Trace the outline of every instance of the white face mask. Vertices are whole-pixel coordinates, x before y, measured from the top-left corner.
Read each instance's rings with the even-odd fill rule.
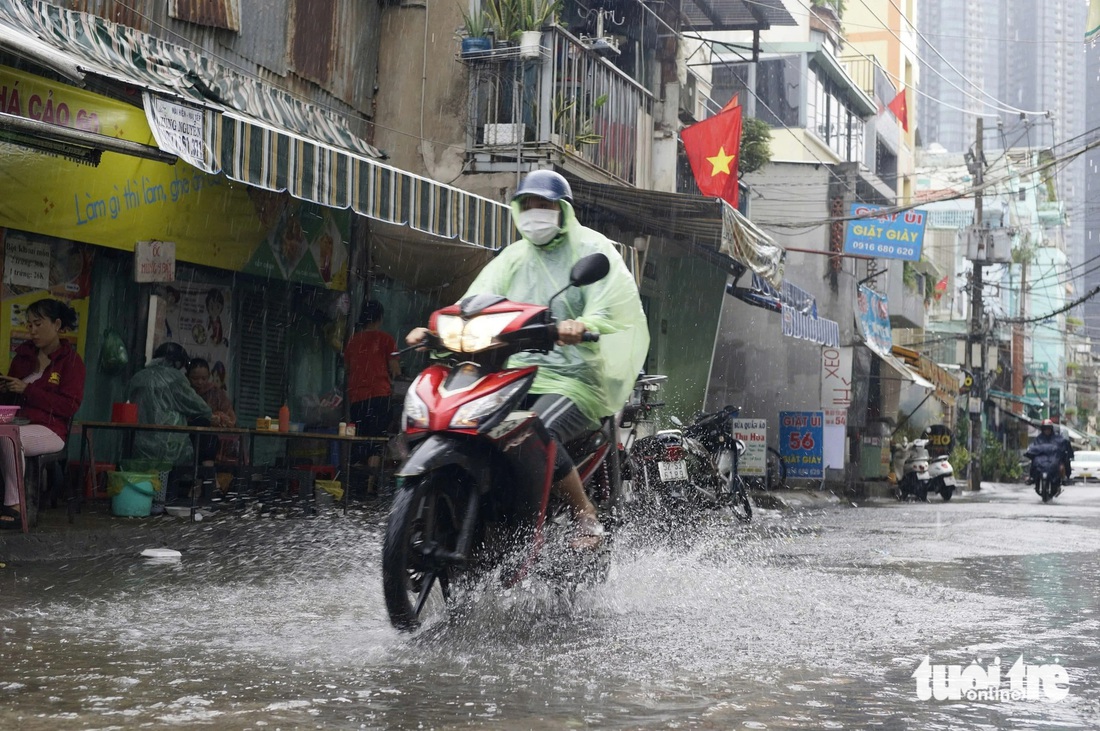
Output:
[[[538,246],[546,245],[556,237],[561,231],[560,222],[560,210],[556,209],[552,210],[548,209],[533,208],[519,212],[516,221],[517,227],[523,236]]]

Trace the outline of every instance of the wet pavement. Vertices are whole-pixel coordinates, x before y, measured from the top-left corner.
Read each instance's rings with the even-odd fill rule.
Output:
[[[751,526],[713,515],[671,538],[635,525],[619,534],[610,581],[571,598],[536,582],[505,592],[488,588],[471,597],[461,617],[410,636],[390,630],[383,607],[379,566],[384,504],[306,521],[218,516],[198,524],[167,518],[135,520],[83,514],[72,531],[57,523],[37,536],[1,536],[0,728],[87,729],[158,727],[237,729],[347,728],[548,729],[1097,728],[1100,721],[1100,486],[1073,487],[1049,506],[1023,485],[997,485],[941,503],[791,501],[812,509],[758,511]],[[1005,698],[921,700],[919,669],[926,656],[930,665],[988,666],[998,658]],[[1037,698],[1011,699],[1010,668],[1019,660],[1032,667]],[[182,560],[165,563],[139,557],[140,549],[163,545],[181,549]],[[1039,685],[1039,665],[1065,668],[1069,684]],[[60,546],[61,560],[29,560],[46,554]],[[86,528],[110,526],[110,531],[93,540]]]

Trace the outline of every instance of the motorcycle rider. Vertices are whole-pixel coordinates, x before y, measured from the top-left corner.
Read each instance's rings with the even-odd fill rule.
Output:
[[[1068,438],[1056,432],[1054,422],[1048,418],[1041,423],[1040,434],[1036,436],[1032,443],[1032,447],[1039,445],[1053,444],[1059,447],[1059,461],[1061,468],[1063,481],[1069,478],[1071,474],[1071,462],[1073,455],[1073,450]],[[1038,469],[1033,459],[1030,472],[1031,479],[1037,484],[1039,478]]]
[[[554,487],[570,505],[575,524],[573,548],[597,548],[605,534],[594,506],[585,493],[580,476],[563,445],[597,427],[600,418],[615,413],[626,402],[649,347],[648,327],[635,281],[612,242],[603,235],[580,224],[575,215],[570,185],[562,175],[550,170],[534,170],[524,178],[511,200],[512,219],[522,237],[504,249],[483,269],[464,295],[496,294],[516,302],[544,303],[569,283],[570,269],[583,256],[603,252],[612,264],[605,279],[585,287],[568,289],[552,302],[552,312],[557,322],[559,347],[549,353],[523,353],[512,356],[508,367],[536,365],[538,369],[527,408],[539,414],[555,443]],[[429,330],[418,326],[405,337],[409,346],[422,342]],[[600,343],[581,342],[586,331],[601,333]]]

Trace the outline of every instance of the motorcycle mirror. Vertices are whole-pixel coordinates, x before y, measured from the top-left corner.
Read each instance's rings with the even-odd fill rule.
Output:
[[[683,425],[681,421],[678,417],[674,416],[670,416],[670,420],[674,425],[678,427],[682,427]]]
[[[601,280],[610,272],[610,262],[607,256],[601,253],[597,253],[583,257],[575,263],[570,273],[570,282],[572,286],[580,287],[589,285]]]

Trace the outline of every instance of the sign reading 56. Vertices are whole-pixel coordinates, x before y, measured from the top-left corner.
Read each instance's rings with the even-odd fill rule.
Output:
[[[809,431],[805,432],[791,431],[788,436],[788,445],[790,451],[813,451],[816,444],[814,433]]]

